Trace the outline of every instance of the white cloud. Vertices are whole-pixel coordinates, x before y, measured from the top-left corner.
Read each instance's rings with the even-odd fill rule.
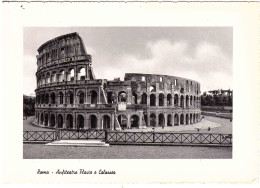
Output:
[[[217,89],[221,88],[225,89],[232,88],[232,59],[225,55],[221,48],[215,45],[205,42],[201,42],[192,50],[187,41],[181,41],[173,43],[166,40],[161,40],[153,42],[147,42],[147,48],[151,51],[152,55],[150,59],[140,59],[132,55],[125,55],[115,58],[113,64],[117,65],[119,66],[101,67],[102,62],[98,62],[97,68],[94,72],[98,73],[97,77],[112,79],[117,76],[120,76],[122,80],[125,73],[137,73],[160,74],[173,75],[196,80],[200,82],[202,90]]]

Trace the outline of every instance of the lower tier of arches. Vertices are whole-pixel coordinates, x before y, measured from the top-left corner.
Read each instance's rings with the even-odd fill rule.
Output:
[[[62,113],[63,112],[48,111],[36,110],[35,123],[40,126],[48,127],[52,128],[71,129],[104,129],[113,130],[119,127],[124,129],[150,127],[166,127],[184,125],[188,125],[198,123],[201,119],[201,112],[176,113],[172,113],[152,111],[149,112],[137,111],[129,113],[125,112],[121,112],[116,114],[114,112],[104,113],[91,112],[93,113],[71,112],[73,113],[68,112]]]

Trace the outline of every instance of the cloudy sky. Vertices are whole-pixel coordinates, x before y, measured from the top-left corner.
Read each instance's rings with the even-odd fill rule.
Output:
[[[24,94],[28,95],[33,94],[36,87],[36,79],[35,75],[37,67],[36,62],[37,49],[43,43],[51,39],[61,35],[77,31],[82,38],[86,47],[87,52],[92,55],[92,62],[96,78],[113,79],[118,76],[123,80],[125,73],[142,73],[172,75],[196,80],[200,82],[202,92],[215,89],[233,89],[232,84],[232,59],[233,31],[231,27],[100,27],[44,28],[38,27],[30,28],[24,28],[24,59],[23,66]]]

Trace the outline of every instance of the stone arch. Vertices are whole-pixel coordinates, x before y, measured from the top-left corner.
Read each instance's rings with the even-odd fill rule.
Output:
[[[89,116],[90,126],[91,129],[97,129],[97,119],[96,115],[93,114]]]
[[[151,94],[150,97],[150,106],[156,106],[156,95],[155,94]]]
[[[73,116],[71,114],[67,114],[66,121],[66,126],[68,129],[72,129],[73,127]]]
[[[74,104],[74,95],[72,91],[68,91],[67,93],[68,101],[69,104]]]
[[[43,113],[41,113],[40,118],[40,124],[43,125],[44,123],[44,118]]]
[[[110,129],[111,125],[110,124],[110,116],[106,115],[103,115],[102,119],[103,121],[102,120],[103,129]]]
[[[180,100],[181,104],[181,107],[184,108],[184,97],[185,96],[181,95],[181,102]]]
[[[56,82],[56,71],[52,71],[51,76],[50,82],[52,83]]]
[[[147,104],[147,94],[145,93],[144,92],[141,96],[141,104]]]
[[[52,92],[51,95],[51,104],[55,104],[55,101],[56,97],[54,92]]]
[[[64,96],[63,92],[59,92],[58,97],[59,95],[59,104],[63,104],[64,103],[63,98],[64,100]]]
[[[191,112],[190,117],[190,124],[194,123],[193,122],[193,117]]]
[[[171,106],[172,104],[172,96],[173,95],[169,94],[167,96],[167,106]]]
[[[178,114],[175,114],[174,117],[174,125],[177,126],[179,125],[179,118]]]
[[[58,82],[64,82],[65,80],[65,73],[64,69],[62,69],[59,71],[58,78]]]
[[[173,115],[169,114],[167,116],[167,126],[172,126],[172,116]]]
[[[118,102],[127,102],[127,93],[124,91],[120,91],[118,94]]]
[[[85,80],[86,78],[86,71],[85,67],[82,67],[78,68],[78,74],[79,80]]]
[[[46,75],[46,84],[49,84],[50,82],[50,75],[49,71]]]
[[[45,98],[44,96],[45,104],[49,104],[49,93],[45,93]]]
[[[151,115],[150,113],[150,126],[151,126],[155,127],[156,125],[156,116],[153,112]]]
[[[49,116],[48,118],[48,113],[46,113],[44,119],[44,126],[48,126],[48,120]]]
[[[149,87],[150,92],[153,93],[151,92],[156,92],[156,86],[152,85]]]
[[[161,93],[159,95],[159,106],[164,106],[164,95],[165,94]]]
[[[181,114],[180,117],[180,124],[183,125],[184,125],[184,114]]]
[[[58,128],[63,128],[63,116],[60,114],[59,113],[57,120],[58,124]]]
[[[118,117],[118,121],[121,127],[126,128],[127,126],[127,121],[128,119],[126,115],[122,114],[121,113]]]
[[[78,114],[77,117],[77,128],[80,129],[84,129],[84,123],[85,119],[83,115],[82,114]]]
[[[190,107],[189,106],[189,97],[190,96],[186,95],[186,108]]]
[[[134,104],[137,104],[137,94],[134,92],[132,92],[132,95]]]
[[[186,125],[190,124],[189,123],[189,114],[186,114]]]
[[[68,81],[74,81],[75,79],[75,69],[73,68],[69,68],[67,78]]]
[[[159,118],[159,126],[164,126],[165,121],[164,114],[160,113],[159,116],[158,120]]]
[[[138,116],[134,114],[134,115],[131,116],[131,127],[137,128],[139,125],[139,117]]]
[[[97,104],[97,92],[95,90],[91,90],[93,91],[90,91],[90,103],[93,104]]]
[[[178,106],[178,95],[176,93],[174,96],[174,106]]]
[[[81,90],[80,89],[77,93],[78,97],[78,103],[80,104],[84,104],[85,98],[85,93]]]
[[[55,127],[55,121],[56,123],[55,119],[56,121],[55,116],[54,114],[51,114],[50,119],[50,125],[51,127]]]

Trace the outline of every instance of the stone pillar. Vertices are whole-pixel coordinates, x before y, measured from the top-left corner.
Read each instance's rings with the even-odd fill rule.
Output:
[[[155,127],[158,127],[158,121],[159,123],[158,119],[159,117],[157,111],[155,114],[156,117],[155,122]]]
[[[174,113],[172,113],[171,116],[171,125],[174,126]]]
[[[102,126],[101,123],[101,115],[98,111],[97,116],[97,129],[100,130]]]
[[[147,96],[147,106],[150,106],[150,93],[148,93]]]
[[[174,106],[174,93],[171,98],[171,105],[169,106]]]
[[[85,101],[84,99],[85,103],[83,104],[89,104],[88,101],[88,91],[86,87],[85,90]]]
[[[127,88],[127,103],[129,106],[132,102],[131,97],[132,99],[131,88]],[[117,96],[117,98],[118,98],[118,97]]]
[[[63,119],[63,123],[62,128],[66,128],[66,118],[65,114],[62,115]]]
[[[143,124],[142,122],[143,112],[141,111],[139,111],[139,122],[138,127],[141,128],[142,128]]]
[[[58,128],[58,123],[57,112],[55,112],[55,128]]]
[[[115,126],[115,115],[112,111],[111,116],[111,130],[114,130]]]
[[[167,95],[165,96],[164,94],[164,97],[163,102],[164,102],[163,106],[167,106]]]
[[[73,116],[74,116],[73,119],[73,128],[71,129],[76,129],[77,127],[77,120],[76,113],[74,113]]]
[[[131,116],[128,112],[127,117],[127,128],[130,129],[131,127]]]
[[[50,127],[50,119],[51,121],[50,113],[48,113],[48,127]]]
[[[90,80],[89,69],[89,65],[87,65],[85,70],[86,72],[85,76],[86,74],[86,80]]]
[[[168,118],[166,113],[164,113],[164,118],[165,122],[164,120],[164,126],[167,127],[167,124]]]
[[[147,113],[147,127],[150,127],[150,110],[148,110]]]
[[[101,90],[99,85],[98,90],[98,99],[97,104],[101,104],[101,96],[100,98],[101,93],[100,90]]]
[[[88,124],[89,121],[88,116],[89,115],[85,114],[84,121],[84,129],[89,129]]]
[[[159,105],[159,94],[157,93],[155,94],[156,98],[156,107],[160,106]]]

